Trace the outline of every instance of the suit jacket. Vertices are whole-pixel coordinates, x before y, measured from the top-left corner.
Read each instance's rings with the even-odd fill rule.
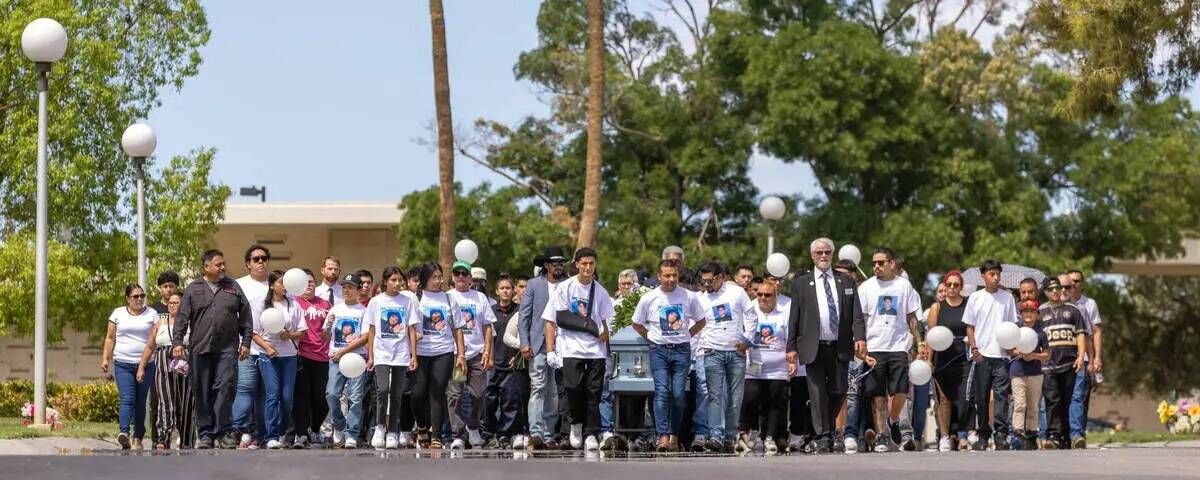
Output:
[[[539,276],[529,280],[524,294],[521,300],[518,315],[518,330],[522,348],[530,346],[534,356],[545,351],[545,321],[542,317],[550,294],[549,285],[545,276]]]
[[[790,337],[786,351],[797,353],[799,363],[803,365],[810,364],[815,360],[819,343],[821,321],[816,286],[821,271],[816,270],[800,275],[793,281],[791,291],[791,309],[789,321]],[[865,340],[865,318],[861,309],[856,286],[851,278],[830,269],[834,274],[833,294],[838,298],[838,337],[835,347],[840,361],[850,361],[853,354],[853,346],[856,339]],[[824,295],[823,289],[819,295]]]

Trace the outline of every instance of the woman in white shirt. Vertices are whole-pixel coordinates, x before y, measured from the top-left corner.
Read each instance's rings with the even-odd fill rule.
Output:
[[[371,443],[375,449],[394,449],[400,447],[399,420],[402,412],[411,408],[403,399],[403,393],[407,388],[408,373],[415,359],[416,343],[420,335],[421,318],[415,297],[400,290],[407,283],[403,271],[394,265],[383,269],[382,292],[369,301],[364,316],[364,323],[368,325],[368,368],[372,368],[375,374],[375,429]]]
[[[290,422],[297,365],[298,341],[306,336],[307,324],[303,319],[298,305],[292,296],[285,291],[282,271],[274,270],[268,274],[269,293],[263,304],[264,311],[271,308],[283,313],[284,325],[280,332],[270,333],[263,329],[255,330],[252,341],[260,348],[258,367],[264,391],[264,407],[266,431],[264,436],[268,450],[283,448],[281,439]]]
[[[146,295],[144,289],[134,282],[125,287],[126,306],[116,308],[109,317],[101,369],[105,374],[112,372],[119,391],[119,433],[117,439],[123,449],[134,448],[140,450],[145,432],[146,399],[151,382],[138,380],[137,371],[152,330],[157,320],[157,312],[145,306]],[[129,433],[131,421],[134,427],[132,442]]]
[[[174,292],[166,298],[167,312],[166,317],[160,316],[158,321],[152,328],[137,371],[137,381],[142,382],[147,366],[153,366],[153,385],[158,397],[155,403],[155,423],[162,438],[156,440],[155,449],[164,449],[169,448],[171,433],[177,434],[176,448],[185,449],[192,447],[195,434],[195,429],[193,420],[194,400],[192,393],[189,367],[186,357],[175,359],[171,353],[172,343],[171,339],[176,316],[182,300],[181,292]]]
[[[461,317],[451,297],[442,290],[443,278],[440,266],[433,262],[423,265],[419,275],[420,286],[419,305],[422,321],[420,330],[421,336],[416,343],[415,367],[410,363],[413,411],[418,429],[418,447],[439,450],[449,439],[443,439],[441,433],[443,422],[447,414],[447,389],[454,367],[466,371],[464,338],[461,329]]]

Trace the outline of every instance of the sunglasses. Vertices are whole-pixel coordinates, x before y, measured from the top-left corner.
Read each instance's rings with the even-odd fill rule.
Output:
[[[146,298],[146,295],[144,294],[137,294],[133,295],[130,295],[129,298],[134,299],[142,299]]]
[[[470,276],[470,272],[463,271],[461,270],[457,270],[459,271],[455,271],[452,273],[454,277],[466,277]]]
[[[872,260],[874,261],[872,263],[876,266],[882,266],[891,261],[889,260],[880,260],[882,261]]]
[[[814,251],[810,252],[814,255],[821,256],[827,256],[832,255],[832,251],[830,250],[821,250],[819,251]]]
[[[269,260],[269,256],[255,256],[250,258],[250,261],[254,263],[265,263]]]
[[[948,288],[959,288],[963,287],[961,283],[947,283],[944,285]]]
[[[756,294],[757,298],[772,298],[776,295],[775,294],[767,293],[758,293]]]

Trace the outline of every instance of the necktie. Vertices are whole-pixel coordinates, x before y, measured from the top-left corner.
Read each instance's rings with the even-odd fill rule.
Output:
[[[828,324],[830,329],[836,337],[838,334],[838,328],[839,322],[837,314],[837,307],[835,302],[830,284],[831,276],[829,272],[822,273],[822,275],[825,293],[826,294],[828,313]]]
[[[331,286],[328,290],[328,299],[327,299],[330,305],[332,306],[334,302],[334,286]]]

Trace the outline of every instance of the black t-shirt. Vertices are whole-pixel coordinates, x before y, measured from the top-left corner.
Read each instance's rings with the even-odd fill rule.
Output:
[[[1048,341],[1051,355],[1049,361],[1043,363],[1043,372],[1048,373],[1060,373],[1072,368],[1078,354],[1077,335],[1086,332],[1083,316],[1077,308],[1068,304],[1057,305],[1047,304],[1041,307],[1041,324]]]
[[[159,319],[162,320],[166,319],[168,315],[168,307],[163,302],[159,301],[149,306],[156,312]]]

